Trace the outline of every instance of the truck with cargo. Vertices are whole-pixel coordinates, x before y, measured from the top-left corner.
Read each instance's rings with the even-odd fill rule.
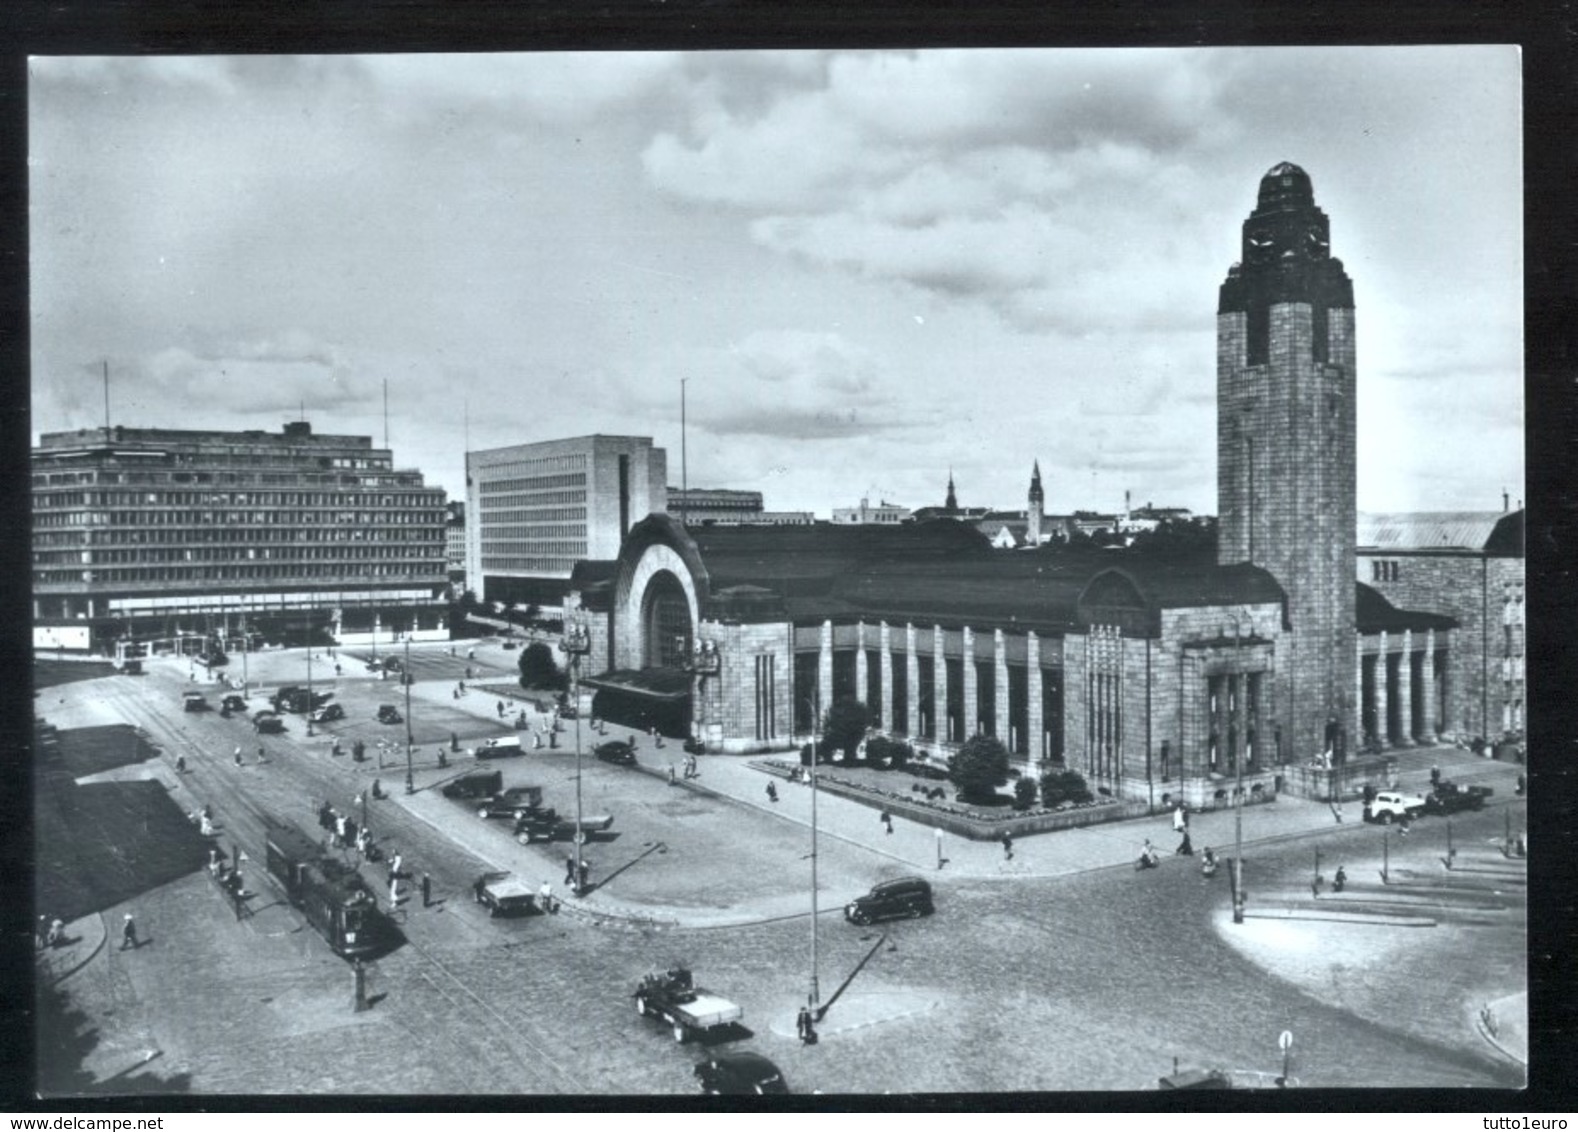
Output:
[[[688,968],[674,967],[665,971],[649,973],[642,978],[633,995],[637,1012],[641,1017],[656,1017],[670,1024],[675,1042],[683,1043],[693,1035],[706,1035],[739,1022],[743,1016],[743,1009],[737,1004],[695,984],[692,973]]]

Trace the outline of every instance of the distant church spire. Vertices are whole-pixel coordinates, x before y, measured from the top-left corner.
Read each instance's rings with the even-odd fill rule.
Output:
[[[958,510],[953,474],[950,466],[945,506],[946,510],[952,512]]]
[[[1028,494],[1027,523],[1027,544],[1032,547],[1039,546],[1042,540],[1042,524],[1044,508],[1044,495],[1038,459],[1033,464],[1033,473]]]

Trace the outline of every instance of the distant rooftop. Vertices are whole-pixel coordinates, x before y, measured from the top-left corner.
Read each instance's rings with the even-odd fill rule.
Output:
[[[1397,513],[1360,513],[1357,520],[1356,543],[1361,550],[1474,550],[1497,556],[1522,556],[1524,540],[1524,512],[1520,510],[1507,512],[1482,511],[1407,512]]]

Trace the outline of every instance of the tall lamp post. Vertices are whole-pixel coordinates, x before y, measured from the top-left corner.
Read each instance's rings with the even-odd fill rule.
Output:
[[[1243,885],[1242,856],[1242,816],[1244,799],[1242,769],[1244,761],[1242,751],[1234,750],[1236,784],[1235,789],[1235,850],[1233,862],[1233,922],[1241,925],[1244,921],[1245,895]],[[1241,667],[1241,624],[1239,618],[1235,613],[1234,620],[1234,647],[1235,667]]]
[[[243,701],[248,698],[249,675],[248,670],[249,636],[243,612],[240,622],[242,641],[243,671],[243,685],[241,691]]]
[[[412,761],[413,755],[413,736],[411,722],[410,692],[411,678],[409,656],[409,635],[405,642],[403,671],[401,677],[404,688],[407,768],[405,779],[405,794],[410,795],[415,793]]]
[[[579,666],[581,657],[590,651],[589,636],[585,627],[579,624],[573,624],[566,627],[565,633],[560,642],[559,648],[570,659],[572,679],[571,685],[575,724],[576,790],[576,815],[574,839],[575,868],[573,889],[579,894],[581,878],[583,874],[582,857],[582,843],[584,839],[582,828],[582,777],[581,756],[582,752],[579,692]]]
[[[314,704],[312,673],[311,630],[311,617],[310,612],[308,616],[307,643],[307,675],[308,693],[306,721],[306,734],[309,738],[314,736],[313,724]]]
[[[682,662],[683,669],[697,678],[694,700],[696,707],[696,717],[693,721],[695,736],[705,748],[705,681],[707,677],[717,675],[721,665],[721,656],[715,642],[711,640],[699,640],[687,654],[687,641],[683,635],[675,638],[680,652],[685,658]]]

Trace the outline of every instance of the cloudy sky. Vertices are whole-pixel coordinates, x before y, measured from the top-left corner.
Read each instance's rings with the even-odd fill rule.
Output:
[[[1523,492],[1520,59],[1514,47],[1080,50],[33,59],[29,88],[34,433],[103,424],[102,366],[109,365],[114,424],[273,430],[304,412],[317,431],[384,436],[383,388],[396,461],[463,495],[463,450],[586,433],[651,435],[670,452],[670,483],[680,482],[680,379],[687,380],[690,485],[762,490],[769,508],[828,511],[869,494],[913,507],[940,503],[952,467],[962,504],[1022,507],[1032,461],[1040,460],[1050,512],[1152,501],[1215,513],[1215,301],[1264,171],[1284,159],[1306,168],[1355,288],[1359,342],[1360,509],[1492,509]]]

